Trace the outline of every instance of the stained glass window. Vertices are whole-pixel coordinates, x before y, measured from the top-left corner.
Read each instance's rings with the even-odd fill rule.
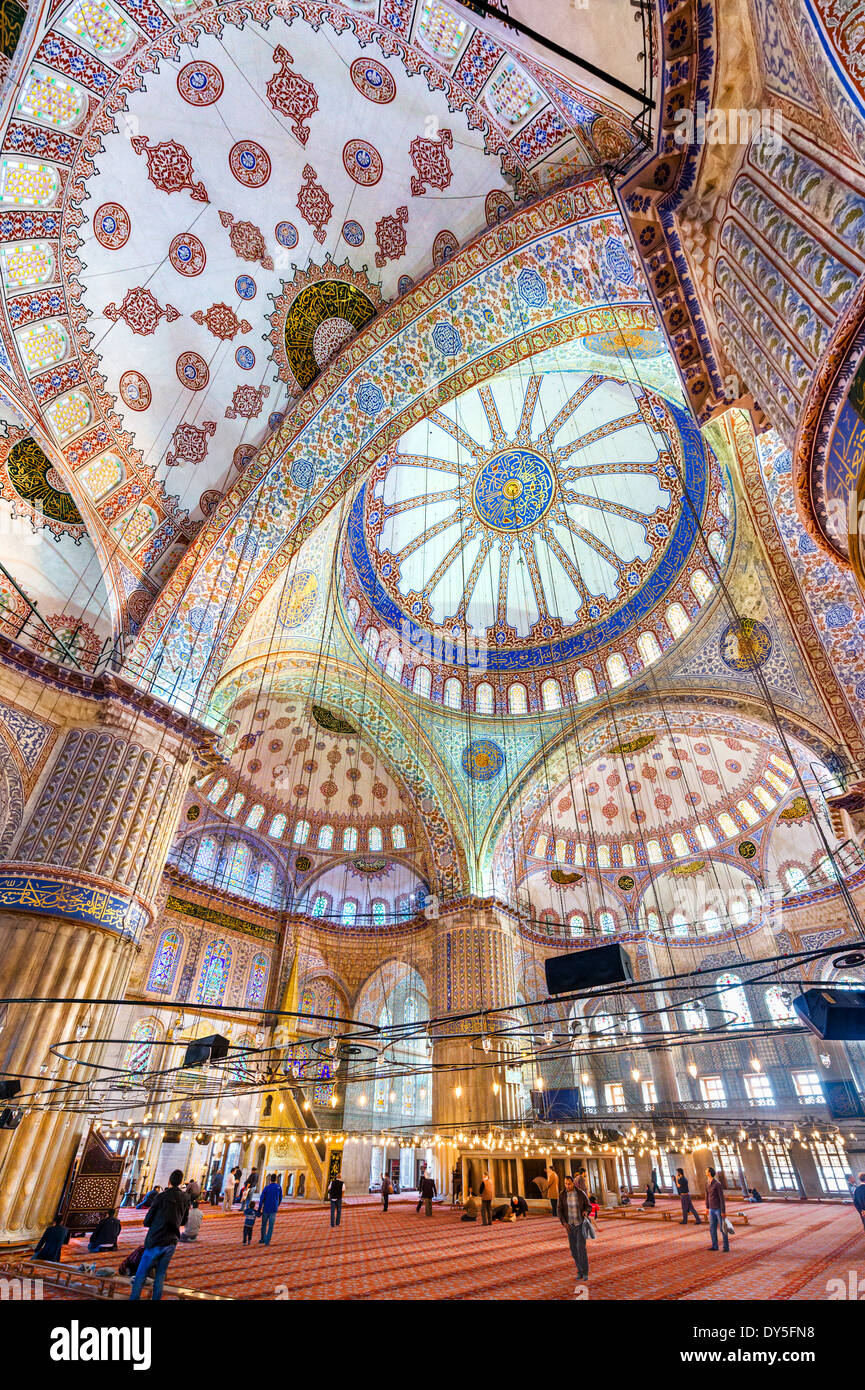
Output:
[[[751,826],[757,823],[760,819],[760,814],[756,807],[748,799],[741,799],[735,804],[747,825]]]
[[[630,679],[630,672],[623,656],[618,653],[613,653],[607,658],[606,667],[608,678],[612,687],[616,687],[625,683]]]
[[[614,934],[616,927],[614,915],[609,910],[604,910],[599,913],[598,920],[601,932],[604,934]]]
[[[676,856],[681,858],[686,857],[689,853],[689,847],[685,836],[680,832],[676,832],[671,837],[671,844],[673,851]]]
[[[542,702],[544,710],[555,710],[562,707],[562,697],[561,688],[557,679],[549,678],[542,683],[541,692]]]
[[[669,604],[665,617],[667,625],[673,637],[677,638],[681,637],[690,625],[690,619],[680,603]]]
[[[158,1025],[154,1019],[144,1019],[137,1022],[133,1028],[129,1044],[127,1046],[123,1064],[123,1070],[135,1076],[149,1070],[154,1043],[158,1036]]]
[[[124,52],[134,40],[135,31],[115,8],[105,0],[76,0],[67,10],[62,21],[62,27],[76,39],[82,41],[102,56],[115,56]]]
[[[241,842],[235,844],[226,865],[225,872],[227,879],[228,887],[237,891],[242,891],[245,887],[251,864],[251,851],[247,844]]]
[[[246,823],[249,828],[257,829],[261,822],[264,812],[264,807],[260,804],[256,804],[251,809],[246,819]]]
[[[376,927],[382,927],[386,924],[387,910],[386,904],[380,900],[373,901],[372,909],[373,923]]]
[[[787,883],[789,891],[793,894],[797,894],[808,891],[808,883],[804,870],[800,867],[796,866],[792,866],[784,869],[784,877]]]
[[[491,83],[485,97],[486,101],[495,116],[506,120],[513,125],[519,124],[531,111],[540,100],[541,94],[539,90],[523,71],[512,61],[507,61]]]
[[[208,944],[197,990],[197,1003],[217,1005],[222,1003],[227,983],[232,954],[230,945],[222,939],[215,939]]]
[[[310,1015],[316,1013],[315,1002],[315,994],[313,988],[307,985],[302,992],[300,1001],[299,1012],[305,1015]]]
[[[295,825],[293,835],[293,844],[302,845],[306,843],[310,834],[310,823],[305,820],[299,820]]]
[[[269,862],[264,862],[259,866],[256,882],[256,890],[255,895],[258,901],[268,904],[273,902],[275,895],[275,872],[274,865]]]
[[[766,990],[765,998],[770,1017],[773,1023],[780,1025],[796,1021],[796,1015],[793,1009],[789,991],[785,991],[780,986],[774,985]]]
[[[493,688],[488,682],[482,682],[477,685],[475,696],[475,708],[478,713],[486,714],[490,714],[494,712],[495,704],[495,700]]]
[[[710,849],[716,846],[716,842],[709,827],[703,824],[699,824],[694,827],[695,837],[699,846],[703,849]]]
[[[380,636],[378,630],[373,627],[368,628],[363,640],[363,645],[371,659],[375,659],[380,642]]]
[[[356,827],[349,827],[345,829],[343,836],[343,850],[351,852],[356,851],[358,846],[358,833]]]
[[[70,391],[50,403],[46,409],[45,414],[54,433],[59,442],[64,443],[88,427],[92,419],[92,407],[88,398],[78,391]]]
[[[59,129],[67,129],[73,127],[87,111],[87,99],[83,90],[55,72],[43,71],[33,68],[28,74],[19,90],[16,113],[26,118],[43,121]]]
[[[341,917],[342,924],[348,926],[353,926],[355,922],[357,913],[357,904],[354,900],[348,899],[343,902]]]
[[[726,838],[734,838],[738,833],[738,828],[730,815],[726,812],[721,812],[717,818],[719,827]]]
[[[318,838],[318,849],[328,850],[332,847],[334,836],[334,828],[330,825],[324,825],[320,827]]]
[[[227,803],[225,809],[225,814],[230,817],[234,817],[238,814],[246,799],[243,793],[235,792]]]
[[[585,702],[595,697],[597,692],[593,673],[584,667],[574,675],[574,689],[578,702]]]
[[[282,838],[286,825],[286,817],[284,813],[279,813],[272,818],[268,834],[273,838]]]
[[[139,503],[136,507],[111,526],[112,533],[129,553],[133,553],[155,529],[158,523],[157,513],[152,507]]]
[[[642,632],[637,640],[637,647],[644,666],[647,667],[660,658],[662,653],[657,638],[653,632]]]
[[[677,910],[672,913],[670,918],[673,936],[679,938],[688,937],[689,925],[688,920],[683,912]]]
[[[663,852],[659,841],[652,839],[646,843],[646,852],[648,863],[659,863],[663,861]]]
[[[394,849],[399,850],[406,848],[406,839],[405,830],[403,826],[397,823],[392,826],[391,833],[392,844]]]
[[[328,904],[328,897],[324,894],[320,893],[315,897],[312,914],[315,917],[324,917]]]
[[[508,704],[509,712],[513,714],[519,714],[526,713],[528,708],[526,686],[519,682],[515,682],[508,687]]]
[[[54,277],[55,265],[50,246],[44,242],[23,242],[3,247],[1,252],[3,277],[7,289],[16,290],[46,284]]]
[[[575,938],[584,936],[586,926],[585,917],[580,912],[574,912],[569,915],[568,921],[571,937]]]
[[[700,604],[703,605],[711,596],[713,587],[708,577],[702,569],[695,570],[690,579],[690,586],[692,591]]]
[[[707,1021],[705,1012],[699,1003],[687,1002],[682,1007],[683,1018],[685,1027],[689,1030],[696,1031],[704,1031],[707,1027]]]
[[[259,1006],[263,1004],[268,972],[268,963],[265,955],[261,954],[255,956],[251,964],[246,996],[246,1005],[251,1006]]]
[[[600,868],[609,868],[611,863],[610,845],[606,844],[599,844],[596,851],[597,865]]]
[[[413,693],[421,697],[429,697],[431,688],[431,674],[430,669],[424,666],[419,666],[415,671],[413,681]]]
[[[161,936],[148,981],[148,989],[155,992],[169,993],[183,940],[175,929],[167,929]]]
[[[370,851],[380,852],[383,846],[382,831],[380,827],[375,826],[370,828],[368,835],[368,844]]]
[[[749,1026],[752,1022],[752,1018],[740,977],[725,971],[716,981],[720,991],[717,997],[717,1007],[723,1011],[722,1024],[735,1029]]]
[[[452,709],[462,709],[462,683],[456,678],[452,677],[445,681],[443,698],[445,706]]]
[[[200,879],[204,879],[213,874],[216,863],[216,844],[214,839],[208,836],[200,841],[195,858],[194,875]]]
[[[404,662],[404,659],[398,647],[392,647],[388,653],[387,660],[385,666],[385,673],[392,679],[398,683],[401,679]]]
[[[317,1107],[329,1106],[334,1090],[333,1084],[330,1080],[332,1073],[330,1064],[325,1062],[320,1064],[318,1072],[318,1079],[313,1089],[313,1105]]]
[[[213,804],[217,804],[221,800],[227,789],[228,783],[226,778],[220,777],[214,784],[208,794],[208,798]]]
[[[123,465],[114,454],[106,453],[78,470],[76,476],[95,500],[99,500],[122,481],[124,474]]]
[[[48,165],[25,159],[4,158],[0,163],[0,202],[16,206],[32,208],[46,208],[52,205],[59,190],[59,177],[56,169]]]

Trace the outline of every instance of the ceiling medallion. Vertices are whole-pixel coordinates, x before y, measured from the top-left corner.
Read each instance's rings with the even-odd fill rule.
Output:
[[[656,734],[643,734],[632,739],[615,744],[607,750],[604,756],[614,757],[619,756],[626,756],[643,750],[655,742]]]
[[[476,515],[486,525],[497,531],[510,532],[525,530],[540,521],[550,509],[555,495],[555,480],[549,463],[538,453],[529,449],[510,449],[490,459],[478,472],[473,484],[472,501]]]
[[[347,260],[340,266],[328,257],[321,267],[312,263],[304,270],[298,270],[290,283],[285,283],[269,319],[271,326],[269,339],[273,347],[272,357],[280,377],[293,390],[305,390],[328,363],[339,353],[343,346],[373,319],[382,305],[381,292],[369,280],[363,271],[352,269]]]
[[[0,489],[6,497],[16,497],[27,504],[38,507],[44,524],[57,536],[64,533],[79,537],[83,532],[84,522],[64,480],[56,471],[38,443],[28,436],[16,440],[5,459],[5,470],[11,490],[0,474]]]
[[[338,734],[355,735],[356,731],[355,727],[340,716],[319,705],[313,704],[311,708],[311,713],[314,720],[319,727],[331,733]]]

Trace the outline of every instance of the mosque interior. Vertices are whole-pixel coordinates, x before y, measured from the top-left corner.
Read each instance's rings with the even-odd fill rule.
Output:
[[[864,1041],[818,1037],[795,1005],[811,992],[865,1004],[865,472],[865,26],[861,6],[805,0],[0,0],[0,1256],[32,1244],[59,1211],[79,1230],[182,1170],[208,1187],[236,1169],[275,1175],[305,1222],[339,1175],[351,1200],[373,1195],[385,1172],[403,1194],[431,1174],[447,1205],[491,1170],[498,1193],[519,1192],[539,1211],[545,1171],[586,1172],[602,1209],[653,1184],[670,1195],[680,1166],[696,1191],[710,1162],[733,1192],[838,1205],[865,1161]],[[550,992],[546,963],[601,948],[627,965],[611,982]]]

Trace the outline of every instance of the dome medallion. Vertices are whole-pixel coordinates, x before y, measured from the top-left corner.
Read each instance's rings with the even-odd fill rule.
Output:
[[[555,480],[549,462],[539,454],[529,449],[510,449],[494,457],[482,466],[475,478],[472,490],[472,502],[475,513],[481,522],[499,532],[517,532],[532,526],[543,518],[549,510],[555,494]]]

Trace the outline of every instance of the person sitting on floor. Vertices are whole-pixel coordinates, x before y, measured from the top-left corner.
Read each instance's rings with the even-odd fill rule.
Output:
[[[631,1200],[627,1185],[621,1184],[619,1191],[619,1206],[625,1206],[630,1205]]]
[[[199,1200],[194,1198],[188,1212],[186,1222],[180,1234],[180,1241],[188,1243],[196,1240],[198,1236],[203,1220],[203,1214],[199,1209]]]
[[[119,1235],[122,1228],[115,1209],[110,1215],[103,1219],[91,1234],[88,1245],[88,1251],[93,1254],[101,1249],[116,1250]]]
[[[51,1226],[46,1229],[36,1246],[33,1253],[33,1258],[56,1262],[62,1262],[62,1246],[69,1241],[69,1232],[58,1215]]]
[[[656,1204],[654,1189],[650,1181],[646,1187],[646,1196],[641,1209],[650,1208],[654,1208]]]
[[[460,1219],[464,1222],[476,1222],[479,1214],[480,1206],[478,1199],[475,1197],[473,1189],[469,1188],[468,1196],[464,1205],[464,1213]]]
[[[756,1188],[751,1188],[747,1200],[752,1203],[761,1203],[763,1200],[762,1196]]]
[[[511,1214],[514,1219],[520,1218],[524,1218],[528,1216],[528,1207],[526,1199],[522,1196],[517,1194],[512,1194],[510,1200]]]

